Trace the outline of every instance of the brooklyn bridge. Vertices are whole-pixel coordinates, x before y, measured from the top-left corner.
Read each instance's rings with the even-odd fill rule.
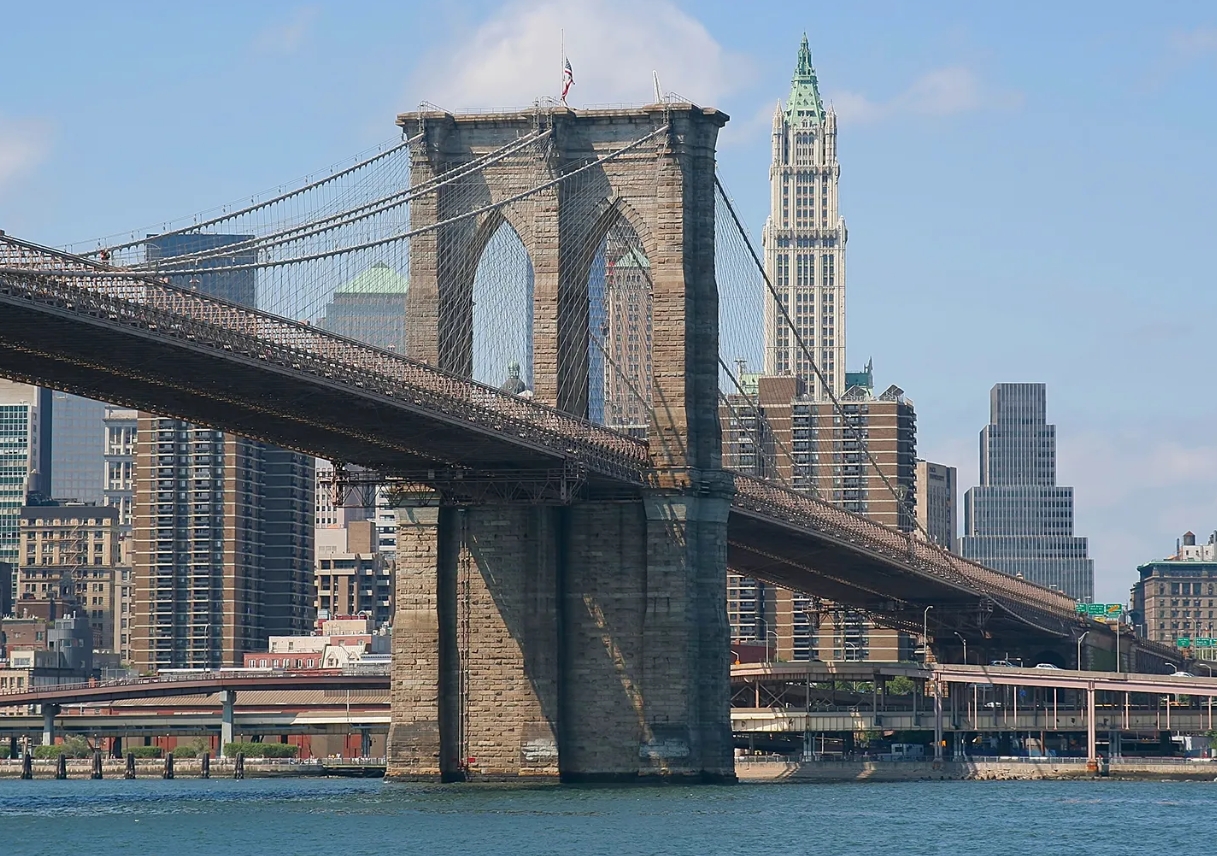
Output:
[[[926,633],[927,655],[959,663],[963,651],[1069,658],[1087,629],[1089,646],[1112,647],[1110,631],[1078,619],[1071,598],[950,555],[917,533],[893,530],[794,487],[787,467],[725,469],[721,422],[749,416],[736,359],[757,353],[763,298],[774,289],[716,171],[715,145],[726,114],[673,100],[633,109],[575,111],[544,103],[526,111],[459,115],[426,109],[398,116],[403,141],[305,183],[162,231],[63,252],[4,235],[0,245],[0,375],[230,431],[337,462],[352,480],[372,472],[394,491],[399,525],[389,775],[419,780],[549,778],[571,781],[665,777],[718,780],[733,778],[726,585],[728,570],[827,599],[891,627]],[[378,347],[325,330],[319,322],[338,284],[377,264],[410,274],[403,349]],[[208,295],[208,279],[244,276],[257,290],[256,307]],[[605,265],[628,267],[632,285],[606,293]],[[1170,653],[1140,644],[1131,659],[1148,671]]]

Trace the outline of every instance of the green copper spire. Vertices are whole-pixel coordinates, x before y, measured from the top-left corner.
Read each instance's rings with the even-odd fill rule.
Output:
[[[785,111],[786,121],[792,125],[819,125],[824,119],[824,110],[818,87],[818,82],[807,37],[804,32],[799,51],[797,66],[792,82],[792,87]]]

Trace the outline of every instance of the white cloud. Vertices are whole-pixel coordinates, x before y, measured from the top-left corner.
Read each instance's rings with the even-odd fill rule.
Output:
[[[652,72],[657,71],[663,88],[709,106],[749,83],[753,76],[753,67],[745,57],[726,51],[700,23],[667,0],[519,0],[508,5],[471,34],[462,33],[424,59],[413,79],[410,98],[455,110],[472,107],[518,107],[560,92],[562,39],[565,32],[565,52],[572,65],[575,83],[568,98],[572,106],[619,103],[648,103],[654,100]]]
[[[866,123],[907,116],[941,117],[987,109],[1015,108],[1022,102],[1021,93],[995,90],[986,86],[975,72],[963,66],[952,66],[929,71],[912,82],[904,91],[885,101],[872,100],[863,94],[847,91],[832,94],[832,103],[843,122]]]
[[[1185,530],[1191,528],[1202,537],[1217,526],[1217,497],[1211,487],[1217,479],[1217,447],[1202,437],[1169,437],[1147,431],[1118,434],[1085,433],[1062,436],[1059,443],[1059,482],[1075,486],[1076,534],[1089,537],[1090,553],[1096,565],[1096,591],[1099,599],[1114,602],[1126,598],[1138,565],[1171,553],[1176,539]]]
[[[1173,33],[1170,38],[1170,45],[1174,52],[1185,58],[1190,59],[1208,53],[1217,53],[1217,27],[1209,26],[1202,26],[1192,30]]]
[[[311,33],[314,24],[320,13],[320,8],[314,4],[295,8],[286,19],[272,24],[261,31],[256,37],[254,43],[260,52],[285,55],[293,53],[301,47]]]
[[[49,149],[51,135],[49,126],[42,121],[30,119],[8,119],[0,114],[0,191],[9,182],[30,171],[45,159]]]

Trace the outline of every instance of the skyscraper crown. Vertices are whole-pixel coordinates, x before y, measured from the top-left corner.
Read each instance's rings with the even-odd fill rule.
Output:
[[[790,95],[788,99],[785,112],[787,122],[793,125],[818,125],[823,122],[824,110],[807,37],[804,33],[801,43]]]

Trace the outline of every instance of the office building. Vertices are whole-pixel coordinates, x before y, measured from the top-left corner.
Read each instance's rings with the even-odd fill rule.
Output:
[[[255,236],[239,234],[178,233],[158,236],[150,235],[145,243],[146,260],[150,262],[163,262],[165,266],[164,274],[173,285],[194,290],[235,303],[258,309],[257,280],[257,252],[246,244]],[[240,267],[234,271],[229,267]]]
[[[16,567],[19,563],[20,518],[31,494],[48,495],[51,485],[51,394],[49,390],[0,379],[0,561]]]
[[[51,446],[53,459],[50,483],[50,498],[89,504],[101,504],[103,500],[103,458],[104,416],[106,405],[101,402],[54,390],[51,394],[52,403]]]
[[[1056,426],[1046,423],[1046,386],[1039,383],[1004,383],[995,385],[990,392],[990,424],[980,431],[980,485],[968,490],[964,498],[964,529],[960,544],[961,555],[989,567],[1065,593],[1081,601],[1092,601],[1094,589],[1093,561],[1087,555],[1087,539],[1074,536],[1073,488],[1056,485]]]
[[[1173,555],[1163,559],[1146,563],[1137,568],[1139,578],[1132,588],[1130,616],[1139,636],[1174,647],[1182,640],[1192,656],[1198,659],[1212,660],[1217,659],[1217,573],[1217,532],[1213,533],[1205,544],[1197,544],[1195,535],[1189,531],[1183,535]]]
[[[376,347],[402,354],[407,354],[406,323],[407,279],[385,263],[376,263],[337,288],[326,308],[319,326],[326,330]]]
[[[845,391],[845,248],[848,230],[838,212],[837,120],[833,109],[824,107],[808,43],[805,35],[799,49],[791,90],[785,106],[777,105],[772,124],[772,155],[770,171],[771,210],[762,235],[766,272],[782,303],[765,294],[765,374],[798,377],[812,402],[827,401],[829,391],[840,397]],[[828,380],[830,390],[825,389],[812,370],[809,358],[816,361]],[[799,336],[792,336],[788,316]]]
[[[916,463],[915,480],[915,511],[919,529],[930,541],[952,552],[956,551],[957,527],[956,497],[957,493],[957,468],[918,459]]]
[[[381,535],[374,507],[334,505],[332,463],[318,459],[316,498],[316,566],[313,589],[313,605],[319,622],[340,615],[366,614],[379,625],[391,622],[394,605],[393,552],[381,549]]]
[[[87,618],[92,629],[94,650],[117,653],[125,660],[130,660],[130,624],[133,585],[131,568],[122,565],[121,537],[117,509],[103,506],[71,503],[25,507],[21,514],[21,564],[18,569],[16,612],[54,616],[50,608],[42,609],[41,604],[57,601],[63,605],[54,611],[64,614],[72,612]]]

